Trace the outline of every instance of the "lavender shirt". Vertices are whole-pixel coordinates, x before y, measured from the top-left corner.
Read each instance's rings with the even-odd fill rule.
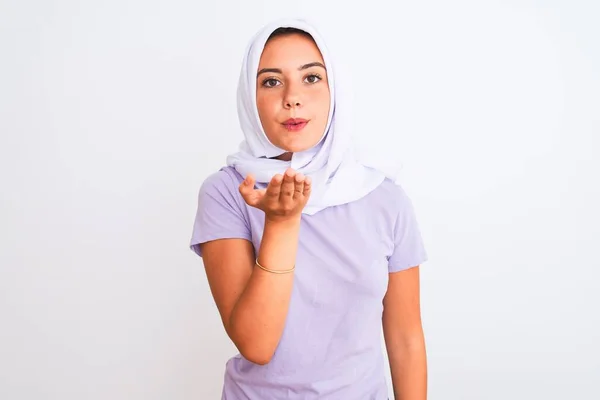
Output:
[[[284,332],[271,362],[263,366],[250,362],[239,354],[226,363],[222,399],[233,400],[303,399],[383,400],[388,398],[381,338],[382,301],[387,289],[388,274],[419,265],[427,258],[410,200],[400,186],[386,179],[379,187],[363,198],[347,204],[327,208],[313,215],[302,215],[294,283]],[[202,257],[198,244],[221,238],[239,238],[252,241],[256,252],[260,244],[264,223],[264,213],[245,204],[237,188],[243,179],[232,167],[226,167],[209,177],[200,188],[198,208],[190,247]]]

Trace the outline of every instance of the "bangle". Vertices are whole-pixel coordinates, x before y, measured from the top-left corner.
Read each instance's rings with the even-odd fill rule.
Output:
[[[292,272],[295,270],[295,264],[291,269],[283,270],[275,270],[269,269],[261,265],[258,261],[258,259],[256,259],[255,264],[261,269],[267,272],[278,274],[284,274]]]

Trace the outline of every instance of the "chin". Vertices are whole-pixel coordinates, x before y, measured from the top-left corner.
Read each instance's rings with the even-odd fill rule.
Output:
[[[297,136],[290,138],[288,132],[285,132],[285,136],[281,140],[274,144],[281,149],[287,152],[295,153],[305,151],[312,148],[320,142],[321,136],[312,135],[308,133],[304,134],[300,133],[301,134],[296,133]]]
[[[277,146],[284,150],[288,152],[296,153],[308,150],[315,146],[318,142],[318,141],[313,142],[315,143],[305,143],[301,144],[301,143],[288,144],[280,146]]]

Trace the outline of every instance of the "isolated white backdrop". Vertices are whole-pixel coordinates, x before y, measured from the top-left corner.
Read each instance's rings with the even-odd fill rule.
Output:
[[[600,7],[596,1],[421,1],[417,2],[237,1],[0,1],[0,218],[0,399],[210,400],[219,398],[225,361],[235,352],[226,337],[209,292],[201,261],[187,248],[195,211],[197,190],[203,179],[220,167],[241,140],[235,106],[235,91],[242,53],[250,36],[264,23],[282,16],[310,16],[350,65],[356,89],[356,137],[361,151],[381,159],[395,158],[403,163],[402,183],[413,200],[431,260],[422,267],[423,318],[428,343],[430,400],[600,399],[600,297],[598,289],[600,262],[600,160]]]

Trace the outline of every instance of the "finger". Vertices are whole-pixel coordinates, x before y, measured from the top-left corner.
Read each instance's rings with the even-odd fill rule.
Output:
[[[254,191],[258,194],[257,195],[259,198],[265,195],[267,189],[265,188],[261,189],[257,189]]]
[[[254,188],[255,183],[255,179],[253,175],[249,174],[239,186],[239,191],[246,203],[252,206],[256,203],[258,199],[256,191]]]
[[[282,180],[283,182],[283,176],[280,174],[275,174],[277,175],[273,176],[267,188],[266,192],[266,196],[270,199],[274,200],[278,200],[280,195]]]
[[[296,172],[290,168],[285,172],[283,182],[281,186],[280,200],[285,202],[289,202],[293,199],[295,182],[295,178]]]
[[[298,198],[302,196],[303,196],[304,188],[305,177],[303,174],[299,173],[295,175],[294,187],[294,199]]]
[[[303,194],[306,198],[307,197],[310,195],[312,187],[312,180],[310,177],[306,177],[303,188]]]

